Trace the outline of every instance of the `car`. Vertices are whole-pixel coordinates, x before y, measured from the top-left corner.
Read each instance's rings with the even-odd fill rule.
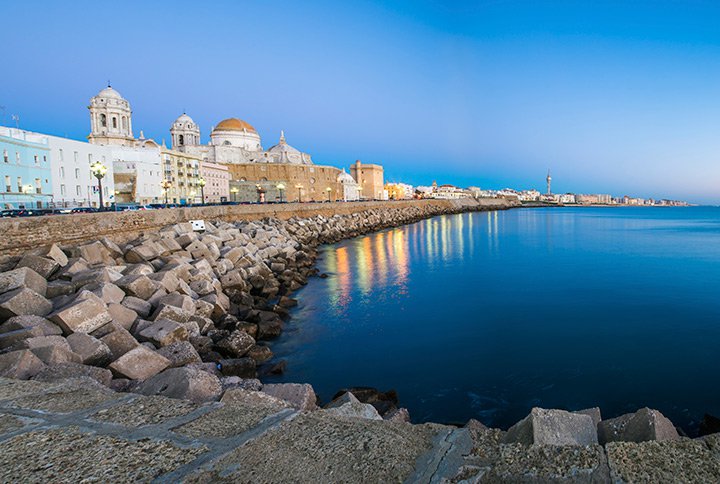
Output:
[[[98,212],[98,209],[93,207],[76,207],[71,210],[71,213],[93,213]]]

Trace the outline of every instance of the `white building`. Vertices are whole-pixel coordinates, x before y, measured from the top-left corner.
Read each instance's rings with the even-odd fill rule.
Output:
[[[356,201],[360,199],[360,186],[352,176],[343,169],[342,173],[338,174],[337,181],[342,184],[343,194],[343,200],[347,202],[348,201]]]

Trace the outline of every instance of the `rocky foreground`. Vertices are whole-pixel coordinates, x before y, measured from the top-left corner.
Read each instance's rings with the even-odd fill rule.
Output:
[[[290,296],[313,275],[318,245],[436,215],[475,208],[460,204],[448,207],[426,206],[374,209],[354,214],[246,222],[206,222],[204,231],[195,231],[190,223],[175,224],[120,245],[107,238],[77,246],[49,245],[32,253],[0,260],[0,453],[2,481],[76,481],[83,480],[142,481],[337,482],[720,482],[720,435],[693,440],[679,436],[673,424],[656,410],[646,410],[603,421],[597,408],[578,412],[537,409],[505,433],[471,420],[464,429],[434,424],[413,425],[392,393],[384,394],[366,389],[349,389],[321,408],[312,387],[306,384],[262,384],[257,375],[282,371],[282,364],[267,364],[273,353],[264,342],[280,335],[295,301]]]

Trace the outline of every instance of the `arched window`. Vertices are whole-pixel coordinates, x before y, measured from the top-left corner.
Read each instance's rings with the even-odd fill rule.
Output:
[[[122,126],[123,130],[127,130],[128,128],[127,121],[127,117],[123,116],[122,119]]]
[[[112,119],[112,126],[113,128],[117,128],[118,127],[117,123],[117,119],[118,118],[114,117]]]
[[[180,134],[178,138],[178,143],[180,146],[184,145],[184,135]]]
[[[230,141],[226,141],[228,140],[224,141],[223,145],[231,145]]]
[[[100,121],[101,127],[107,127],[107,122],[106,115],[104,114],[100,114]]]

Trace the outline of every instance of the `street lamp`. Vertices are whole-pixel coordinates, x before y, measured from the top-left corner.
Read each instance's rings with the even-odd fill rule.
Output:
[[[295,187],[296,188],[298,189],[298,202],[302,202],[301,195],[301,191],[303,187],[303,185],[301,184],[296,184]]]
[[[201,194],[202,202],[200,203],[204,204],[205,203],[204,190],[204,186],[206,185],[206,181],[201,177],[198,182],[199,187],[200,186],[201,190]]]
[[[281,204],[283,201],[283,190],[285,189],[285,185],[282,183],[278,183],[276,186],[279,192],[279,200]]]
[[[236,202],[236,195],[239,191],[238,187],[234,187],[230,190],[232,194],[232,201],[235,202]]]
[[[331,200],[331,191],[332,191],[331,187],[328,187],[324,190],[326,190],[328,198],[328,202],[332,201]]]
[[[164,189],[165,193],[165,208],[167,208],[168,204],[168,193],[169,189],[172,185],[171,181],[166,179],[161,182],[161,187]]]
[[[92,174],[96,177],[98,181],[99,197],[99,208],[101,211],[104,207],[103,205],[102,184],[102,179],[106,175],[107,171],[107,167],[103,165],[100,161],[95,161],[90,167]]]
[[[261,185],[260,184],[256,184],[256,188],[258,197],[258,203],[263,203],[264,201],[264,195],[265,191]]]

